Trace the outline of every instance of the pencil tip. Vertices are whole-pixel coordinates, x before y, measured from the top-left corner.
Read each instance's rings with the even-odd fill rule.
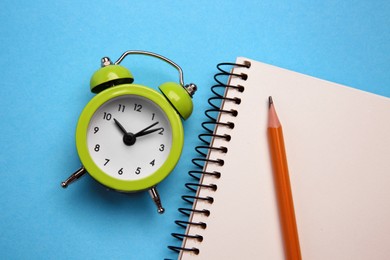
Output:
[[[273,101],[272,96],[269,96],[269,106],[270,108],[273,103]]]

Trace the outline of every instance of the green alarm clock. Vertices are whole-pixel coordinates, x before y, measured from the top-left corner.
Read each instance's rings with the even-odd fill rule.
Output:
[[[166,178],[175,167],[180,157],[184,142],[184,135],[182,119],[186,119],[191,115],[193,108],[192,97],[197,88],[195,84],[184,85],[182,69],[174,62],[159,54],[143,51],[126,51],[114,64],[107,56],[101,60],[101,68],[92,75],[90,82],[91,92],[98,94],[91,99],[82,112],[77,123],[76,134],[76,146],[79,157],[83,166],[60,185],[65,188],[87,172],[97,181],[110,189],[122,192],[135,192],[149,190],[160,214],[164,212],[159,194],[155,186]],[[164,61],[176,68],[179,72],[180,83],[168,82],[159,86],[161,93],[149,87],[133,83],[134,79],[130,71],[119,64],[125,57],[133,54],[140,54],[154,57]]]

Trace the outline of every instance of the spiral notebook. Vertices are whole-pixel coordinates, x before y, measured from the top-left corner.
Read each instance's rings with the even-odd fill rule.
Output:
[[[184,233],[172,235],[182,241],[181,247],[169,247],[179,252],[179,259],[285,259],[267,137],[268,96],[272,96],[277,108],[279,119],[282,121],[296,218],[303,259],[390,259],[390,99],[361,91],[245,58],[238,58],[231,72],[227,64],[218,65],[220,71],[215,77],[217,84],[211,89],[215,96],[209,99],[210,109],[206,111],[207,119],[203,124],[206,133],[199,135],[203,144],[196,148],[200,157],[193,159],[195,168],[189,172],[195,181],[186,185],[190,191],[182,197],[190,207],[178,209],[185,217],[175,222],[186,229]],[[228,81],[223,80],[224,75],[230,76]]]

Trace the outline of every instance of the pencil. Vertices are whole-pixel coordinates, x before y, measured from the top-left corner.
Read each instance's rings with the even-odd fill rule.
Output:
[[[292,195],[289,176],[283,136],[282,127],[277,115],[271,95],[269,101],[268,128],[268,133],[270,152],[274,176],[274,179],[277,196],[280,219],[282,229],[285,253],[288,260],[300,260],[301,256],[299,240],[297,228]]]

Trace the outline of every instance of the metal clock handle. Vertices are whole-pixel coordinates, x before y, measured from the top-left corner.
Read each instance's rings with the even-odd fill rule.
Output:
[[[164,61],[168,63],[177,69],[179,73],[180,83],[184,87],[183,72],[180,66],[171,60],[161,55],[151,52],[139,50],[130,50],[125,52],[124,52],[114,64],[117,65],[119,65],[123,60],[126,56],[135,54],[150,56],[157,58]]]
[[[151,56],[159,59],[171,65],[177,69],[179,73],[179,77],[180,85],[186,89],[191,96],[192,96],[197,89],[197,86],[193,83],[189,83],[191,84],[184,85],[184,80],[183,71],[180,66],[171,60],[159,54],[158,54],[151,52],[139,50],[131,50],[124,52],[114,64],[119,65],[127,55],[142,55]]]

